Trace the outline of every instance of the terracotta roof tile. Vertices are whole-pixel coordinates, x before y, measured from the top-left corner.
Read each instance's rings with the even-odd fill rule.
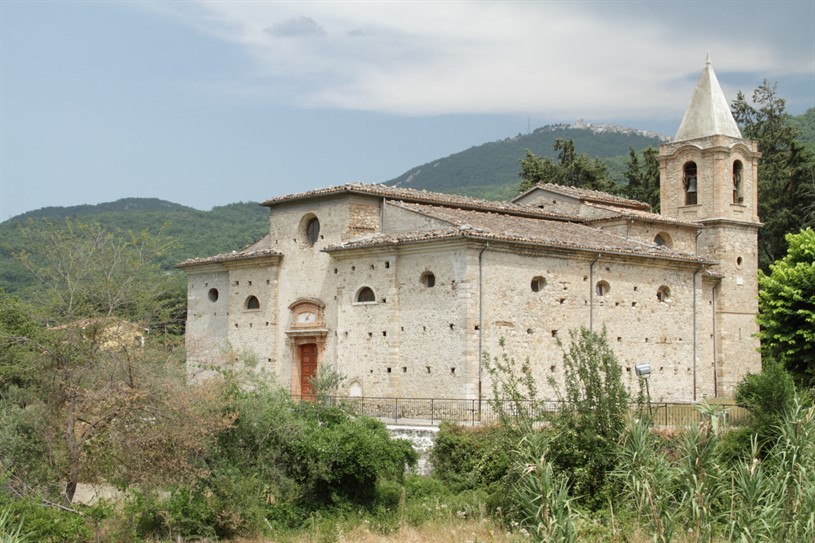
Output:
[[[394,200],[427,204],[505,213],[521,216],[530,216],[548,218],[555,220],[581,220],[577,216],[542,210],[533,206],[508,202],[485,200],[471,197],[406,188],[393,187],[379,184],[351,183],[346,185],[332,186],[305,192],[280,196],[264,201],[261,205],[270,207],[286,202],[314,198],[333,194],[352,193],[372,195]]]
[[[562,248],[644,256],[702,263],[706,261],[686,253],[675,252],[665,248],[629,239],[595,228],[575,223],[511,216],[503,214],[424,205],[412,203],[390,203],[402,208],[450,223],[450,228],[371,235],[357,238],[326,248],[327,253],[347,249],[409,243],[434,240],[462,238],[487,239]]]
[[[560,185],[548,183],[539,183],[527,192],[540,188],[572,197],[589,202],[605,203],[617,207],[623,207],[639,209],[646,211],[651,209],[649,204],[635,200],[625,198],[600,191],[569,186]]]
[[[699,228],[701,224],[669,217],[648,211],[626,208],[626,209],[594,203],[586,203],[586,206],[601,211],[596,216],[592,215],[585,220],[588,223],[620,217],[627,218],[634,218],[650,222],[670,224]]]
[[[258,259],[273,256],[283,256],[280,252],[267,248],[270,244],[270,235],[266,234],[240,251],[234,251],[204,258],[195,258],[186,260],[177,265],[178,268],[192,267],[200,265],[245,260]]]

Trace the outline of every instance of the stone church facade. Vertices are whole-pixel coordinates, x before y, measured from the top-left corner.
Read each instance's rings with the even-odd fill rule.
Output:
[[[757,339],[757,164],[760,155],[754,142],[743,140],[708,61],[675,139],[660,148],[661,213],[652,213],[646,204],[594,191],[554,185],[538,185],[507,203],[379,185],[349,184],[273,198],[262,204],[270,209],[270,233],[241,251],[183,262],[179,266],[188,276],[187,361],[191,378],[200,378],[229,356],[253,361],[244,367],[275,380],[296,395],[311,393],[309,380],[321,366],[330,366],[346,377],[341,392],[355,397],[475,398],[491,396],[491,384],[483,360],[504,352],[517,360],[528,359],[544,395],[554,399],[548,377],[563,383],[561,341],[567,344],[569,331],[582,326],[605,332],[622,365],[624,381],[634,390],[638,386],[634,365],[647,362],[653,368],[649,389],[654,400],[691,401],[729,395],[744,374],[761,370]]]

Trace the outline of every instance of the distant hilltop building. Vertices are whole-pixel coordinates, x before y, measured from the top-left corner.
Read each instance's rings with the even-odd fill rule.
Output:
[[[187,362],[191,378],[200,378],[222,361],[228,346],[252,356],[245,370],[267,375],[295,395],[312,393],[310,379],[325,365],[347,376],[341,393],[352,396],[473,399],[490,396],[491,384],[483,364],[484,356],[505,352],[517,360],[528,359],[544,396],[556,397],[547,380],[563,385],[561,341],[568,341],[568,331],[582,326],[605,332],[623,367],[624,380],[633,391],[638,388],[634,365],[647,362],[653,369],[649,387],[655,400],[690,401],[729,395],[745,373],[760,371],[757,336],[757,188],[759,152],[755,143],[742,138],[708,60],[674,141],[660,147],[661,214],[652,213],[647,204],[595,191],[554,185],[538,185],[507,203],[379,185],[349,184],[272,198],[262,203],[270,209],[269,234],[240,251],[180,263],[188,279]]]
[[[609,124],[602,124],[588,123],[580,118],[567,128],[584,129],[588,129],[595,133],[613,133],[630,134],[654,138],[667,142],[673,139],[669,136],[664,135],[653,131],[642,130],[621,126]],[[568,126],[563,125],[564,129]]]

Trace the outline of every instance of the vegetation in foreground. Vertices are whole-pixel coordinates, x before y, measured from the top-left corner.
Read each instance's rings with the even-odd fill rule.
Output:
[[[177,277],[161,268],[173,248],[168,239],[146,233],[112,234],[108,228],[68,221],[64,230],[31,224],[21,231],[27,241],[17,260],[39,283],[24,300],[0,293],[0,543],[37,542],[226,540],[271,541],[815,541],[815,415],[809,398],[795,391],[812,386],[812,306],[815,294],[811,229],[787,238],[789,252],[762,276],[762,327],[765,367],[763,374],[749,376],[739,385],[736,399],[753,413],[750,427],[726,429],[715,408],[701,407],[699,427],[669,432],[652,428],[645,416],[629,421],[625,392],[619,382],[619,366],[602,335],[579,329],[564,348],[568,409],[558,418],[540,421],[518,409],[503,412],[500,425],[474,430],[445,425],[438,434],[432,478],[404,474],[414,457],[406,443],[392,440],[380,423],[326,402],[299,404],[274,387],[237,379],[253,372],[251,356],[224,352],[224,360],[243,360],[235,367],[220,366],[223,379],[198,386],[185,385],[180,322],[184,296]],[[537,388],[523,364],[503,355],[489,361],[496,383],[496,407],[536,401]],[[87,507],[73,502],[79,482],[104,482],[124,492],[124,498]],[[643,191],[653,187],[647,164],[640,172]],[[763,93],[758,102],[779,109],[772,93]],[[314,384],[329,388],[337,377],[328,375]]]

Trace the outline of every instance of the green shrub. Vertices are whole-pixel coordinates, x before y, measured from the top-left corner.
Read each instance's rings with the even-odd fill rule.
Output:
[[[230,389],[226,410],[235,414],[234,424],[219,436],[217,445],[209,461],[213,475],[182,502],[189,511],[188,523],[193,518],[201,526],[213,527],[217,536],[224,537],[231,523],[236,533],[248,535],[265,524],[264,516],[273,526],[298,527],[308,519],[311,512],[328,509],[337,511],[357,507],[373,509],[390,507],[394,487],[400,487],[406,465],[414,465],[418,456],[408,441],[392,439],[382,422],[366,417],[356,417],[341,408],[326,404],[293,401],[285,391],[258,384],[251,392],[235,387]],[[214,484],[218,477],[225,477],[217,489]],[[199,535],[207,535],[199,528]]]
[[[416,500],[430,497],[437,498],[445,496],[451,493],[450,487],[441,480],[435,477],[423,476],[413,474],[406,476],[404,483],[405,494],[407,500]]]
[[[5,510],[7,526],[14,527],[19,526],[19,530],[15,537],[25,536],[25,540],[40,543],[83,543],[91,538],[91,530],[84,518],[77,513],[43,505],[30,499],[9,499],[0,495],[0,510]]]
[[[760,374],[747,374],[736,386],[735,399],[739,405],[748,409],[750,413],[749,432],[758,436],[759,446],[762,451],[773,444],[777,438],[779,426],[787,412],[795,405],[796,393],[793,377],[780,364],[766,361]]]
[[[487,489],[492,488],[505,477],[511,464],[511,452],[515,445],[513,435],[500,426],[472,428],[461,426],[443,421],[435,437],[434,446],[430,454],[430,460],[433,466],[433,476],[448,484],[452,492],[478,488]]]
[[[393,481],[386,480],[378,483],[376,487],[376,497],[374,501],[374,509],[378,511],[385,511],[391,513],[397,511],[402,500],[403,494],[403,488],[401,484]]]
[[[614,492],[607,486],[614,482],[607,476],[614,468],[619,452],[620,437],[625,429],[629,416],[629,398],[622,380],[622,369],[615,355],[608,344],[605,328],[601,334],[582,328],[570,331],[570,342],[563,355],[565,387],[562,412],[553,419],[552,427],[556,435],[549,447],[550,457],[555,469],[564,473],[568,478],[572,496],[594,509],[605,507]]]

